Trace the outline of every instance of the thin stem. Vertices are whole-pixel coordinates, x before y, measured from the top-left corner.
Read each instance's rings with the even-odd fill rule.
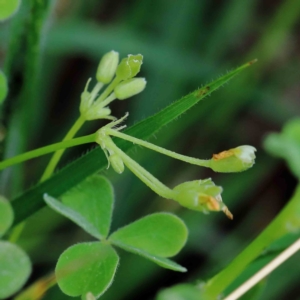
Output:
[[[237,299],[244,294],[265,277],[284,262],[285,261],[294,254],[300,249],[300,239],[299,239],[289,247],[263,268],[254,275],[238,288],[224,299],[225,300],[235,300]]]
[[[115,153],[120,156],[126,166],[142,181],[150,188],[159,195],[165,198],[169,199],[173,199],[174,193],[173,191],[162,183],[151,174],[142,167],[136,162],[132,159],[119,148],[115,145],[113,141],[108,137],[105,137],[105,144],[109,150],[111,150]]]
[[[108,85],[104,91],[98,98],[99,99],[96,99],[94,104],[97,104],[105,100],[110,94],[114,89],[116,86],[120,81],[121,80],[117,77],[115,77],[113,81]]]
[[[204,299],[214,300],[218,298],[218,295],[226,289],[242,272],[253,260],[261,254],[263,250],[273,242],[289,232],[295,228],[299,228],[300,225],[298,212],[300,208],[300,186],[298,186],[292,198],[279,214],[258,237],[237,256],[233,260],[227,267],[208,281],[204,288]]]
[[[155,145],[151,143],[138,139],[120,132],[113,129],[108,128],[104,130],[107,134],[127,140],[135,144],[138,144],[145,147],[160,153],[171,157],[188,163],[204,167],[209,167],[209,164],[210,160],[203,160],[179,154],[174,152]]]
[[[92,105],[93,106],[89,109],[92,109],[93,108],[98,110],[105,107],[106,106],[116,99],[116,97],[114,93],[111,93],[106,99],[99,103]]]
[[[64,148],[60,150],[56,151],[53,155],[44,172],[42,176],[40,181],[42,182],[49,178],[53,173],[60,159],[64,152]],[[63,140],[63,142],[66,141],[71,140],[82,126],[84,124],[85,120],[81,115],[74,124],[66,135]]]
[[[53,272],[48,275],[38,280],[24,290],[15,297],[14,296],[14,300],[36,299],[42,299],[46,292],[57,283],[56,278],[54,272]]]
[[[47,154],[58,150],[68,148],[79,145],[94,142],[96,134],[92,134],[86,136],[69,140],[64,141],[33,150],[14,157],[8,159],[0,163],[0,170],[2,170],[10,166],[23,162],[27,160]]]

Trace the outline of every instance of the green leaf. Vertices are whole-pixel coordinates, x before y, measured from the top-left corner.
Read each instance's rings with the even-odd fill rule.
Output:
[[[58,197],[74,186],[78,184],[87,177],[103,169],[107,166],[107,161],[103,152],[100,148],[96,148],[87,154],[58,172],[49,179],[39,184],[35,187],[20,196],[12,202],[15,213],[15,224],[20,222],[37,211],[44,206],[43,195],[51,190],[51,196]],[[163,127],[176,119],[196,104],[205,97],[226,83],[241,71],[251,65],[253,61],[243,65],[212,82],[180,99],[154,115],[136,124],[123,132],[140,139],[147,139],[159,131]],[[133,144],[125,141],[117,140],[115,144],[125,152],[135,147]]]
[[[48,195],[44,195],[44,199],[49,206],[59,213],[73,221],[91,235],[99,239],[103,239],[108,235],[110,226],[113,206],[113,190],[109,181],[102,176],[97,175],[93,175],[66,193],[62,197],[62,202],[56,200]]]
[[[180,284],[174,286],[170,288],[165,289],[159,292],[156,298],[156,300],[198,300],[205,299],[201,297],[201,290],[195,286],[190,284]]]
[[[6,98],[8,90],[6,77],[5,76],[3,72],[1,70],[0,73],[0,105],[5,98]],[[1,14],[1,8],[0,10],[0,16]]]
[[[57,263],[55,271],[58,284],[60,288],[66,295],[74,297],[82,295],[86,295],[89,291],[97,298],[106,291],[112,282],[118,265],[119,259],[118,255],[110,245],[104,244],[101,242],[91,242],[87,243],[84,243],[73,245],[61,254]]]
[[[271,154],[278,157],[285,159],[289,167],[296,177],[300,178],[300,119],[295,119],[288,122],[283,128],[282,133],[278,134],[273,133],[268,135],[264,142],[264,148]]]
[[[0,3],[0,21],[2,21],[10,17],[16,12],[19,7],[20,3],[20,0],[1,0]]]
[[[5,197],[0,196],[0,237],[10,228],[13,222],[14,216],[13,210],[10,203],[4,198]]]
[[[17,246],[11,243],[4,241],[0,241],[0,299],[4,299],[12,295],[20,289],[24,284],[29,276],[31,272],[31,264],[29,259],[26,253],[21,249]]]
[[[118,242],[113,242],[114,245],[119,247],[127,251],[141,256],[151,261],[164,268],[179,272],[186,272],[187,270],[186,268],[167,258],[165,258],[153,255],[140,249]]]
[[[167,213],[157,213],[145,217],[130,224],[118,230],[109,237],[109,241],[118,246],[127,250],[129,249],[140,250],[154,256],[165,257],[170,257],[176,255],[183,247],[187,239],[188,231],[183,221],[175,215]]]

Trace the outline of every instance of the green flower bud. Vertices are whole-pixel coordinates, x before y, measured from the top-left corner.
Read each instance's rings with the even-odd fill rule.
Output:
[[[213,181],[209,178],[204,180],[197,180],[183,183],[175,187],[173,190],[175,193],[174,200],[183,206],[193,210],[200,211],[206,213],[209,211],[219,211],[223,210],[226,215],[231,219],[233,218],[232,214],[230,213],[228,209],[224,204],[221,197],[222,187],[215,185]]]
[[[84,116],[85,120],[93,120],[105,118],[105,117],[110,116],[111,112],[112,111],[108,108],[106,107],[104,108],[102,107],[98,109],[97,110],[97,106],[91,106],[88,110],[83,113],[83,118]]]
[[[255,153],[256,149],[251,146],[243,145],[245,146],[240,146],[214,155],[210,161],[210,165],[211,169],[217,172],[239,172],[244,171],[252,167],[255,161]]]
[[[116,86],[114,90],[115,95],[119,100],[123,100],[133,96],[143,91],[146,85],[146,81],[145,78],[132,78],[134,79],[130,79],[123,81]]]
[[[81,95],[80,109],[79,107],[79,109],[81,114],[85,113],[85,112],[90,106],[92,102],[91,99],[91,94],[92,93],[88,92],[88,87],[91,80],[92,79],[88,79],[87,83],[86,84],[85,88]]]
[[[103,56],[100,62],[96,73],[96,77],[97,81],[107,84],[110,83],[116,72],[118,66],[119,58],[119,53],[114,51],[110,51]]]
[[[121,157],[115,154],[113,154],[109,156],[109,161],[113,169],[119,174],[123,173],[124,169],[124,165],[123,160],[120,158]]]
[[[140,54],[136,55],[128,55],[128,57],[123,59],[122,60],[117,68],[116,72],[116,76],[121,80],[124,80],[132,78],[137,75],[140,70],[142,64],[143,58],[144,57]]]

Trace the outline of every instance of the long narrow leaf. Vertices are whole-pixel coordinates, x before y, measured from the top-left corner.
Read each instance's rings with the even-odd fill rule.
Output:
[[[65,192],[82,181],[87,177],[107,166],[107,161],[104,154],[100,148],[96,148],[84,156],[78,159],[57,173],[48,180],[38,185],[15,199],[12,203],[15,213],[15,224],[19,223],[43,207],[45,204],[43,200],[43,194],[48,193],[54,197],[58,197]],[[146,119],[141,121],[125,131],[128,134],[141,139],[147,139],[152,135],[158,132],[161,128],[177,118],[200,101],[206,96],[210,94],[226,83],[237,74],[244,69],[253,64],[254,60],[239,67],[216,80],[191,93],[177,101],[171,104],[164,109],[152,116]],[[130,143],[118,140],[116,143],[123,151],[127,151],[135,146]]]

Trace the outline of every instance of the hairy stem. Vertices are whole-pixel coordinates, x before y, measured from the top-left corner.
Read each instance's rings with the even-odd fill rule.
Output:
[[[124,139],[129,141],[135,144],[137,144],[165,155],[185,162],[196,165],[204,167],[209,167],[209,160],[203,160],[179,154],[161,147],[157,146],[153,144],[133,137],[115,130],[113,129],[107,128],[109,129],[105,129],[105,132],[110,135]]]
[[[94,142],[95,138],[95,134],[91,134],[86,136],[74,139],[64,141],[40,148],[30,151],[14,157],[8,159],[0,163],[0,170],[2,170],[8,167],[28,160],[34,158],[53,152],[59,150],[83,144]]]

